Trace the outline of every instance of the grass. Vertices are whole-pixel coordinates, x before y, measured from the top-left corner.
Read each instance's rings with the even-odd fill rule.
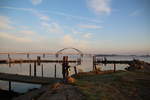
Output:
[[[78,80],[73,84],[76,86],[80,89],[85,96],[87,100],[150,100],[150,95],[149,97],[150,91],[150,75],[149,73],[139,72],[133,72],[119,71],[119,72],[107,74],[89,74],[91,73],[86,74],[82,74],[75,78]]]

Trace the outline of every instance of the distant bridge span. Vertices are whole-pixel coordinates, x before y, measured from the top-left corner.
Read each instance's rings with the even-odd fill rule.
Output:
[[[56,57],[57,57],[61,54],[62,54],[63,51],[70,49],[75,50],[77,53],[78,54],[82,57],[83,57],[83,52],[78,49],[70,47],[66,48],[64,48],[56,52]],[[74,54],[75,54],[75,53],[74,52]]]

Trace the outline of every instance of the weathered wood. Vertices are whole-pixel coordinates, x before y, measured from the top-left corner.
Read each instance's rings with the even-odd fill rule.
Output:
[[[7,82],[9,83],[9,91],[11,91],[11,81]]]
[[[29,58],[29,53],[27,53],[27,58]]]
[[[45,52],[43,55],[43,58],[45,58]]]
[[[54,78],[56,78],[56,65],[55,63],[54,70]]]
[[[96,63],[95,59],[96,60],[94,55],[93,58],[93,72],[95,69],[95,61]]]
[[[114,62],[114,72],[116,72],[116,64]]]
[[[74,68],[75,75],[77,75],[77,70],[75,65]]]
[[[124,61],[126,60],[122,61],[123,60],[119,61],[112,60],[109,60],[105,61],[96,61],[96,63],[111,64],[130,64],[134,61],[127,61],[129,60]]]
[[[34,62],[34,77],[36,77],[36,62]]]
[[[31,73],[32,68],[31,70],[31,63],[29,66],[29,76],[31,76],[32,72]]]
[[[0,73],[0,80],[9,81],[13,82],[11,81],[19,82],[29,83],[38,84],[48,84],[56,82],[59,80],[61,80],[61,78],[55,78],[41,77],[38,76],[38,77],[31,76],[21,75],[14,74]]]
[[[41,73],[42,75],[41,76],[43,77],[43,65],[42,63],[41,69]]]
[[[63,77],[64,82],[65,80],[66,82],[68,75],[68,67],[69,69],[68,62],[68,56],[63,56],[62,71]]]
[[[15,63],[21,63],[19,62],[26,63],[32,63],[37,62],[37,59],[30,59],[32,60],[26,59],[21,59],[23,60],[17,59],[10,59],[9,61],[7,60],[0,60],[0,64],[4,64]],[[40,60],[40,63],[63,63],[63,61],[61,60]],[[70,60],[67,62],[71,63],[75,63],[79,61],[74,60]]]
[[[40,62],[41,58],[40,56],[37,56],[37,65],[40,65],[41,61]]]

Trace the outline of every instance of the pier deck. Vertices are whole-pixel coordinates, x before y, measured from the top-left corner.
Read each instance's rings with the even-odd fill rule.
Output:
[[[27,83],[40,84],[51,84],[57,81],[60,81],[62,79],[60,78],[52,78],[44,77],[40,77],[36,76],[38,77],[30,76],[22,75],[12,74],[4,73],[0,73],[0,80],[10,81],[21,82]]]
[[[94,62],[96,63],[109,64],[129,64],[133,63],[133,59],[132,61],[125,60],[117,61],[113,60],[109,60],[103,61],[98,60]]]
[[[0,60],[0,64],[4,64],[13,63],[31,63],[35,62],[46,63],[61,63],[64,61],[60,60],[41,60],[39,61],[35,59],[29,59],[31,60],[25,59],[15,59],[7,60],[3,59],[5,60]],[[74,63],[79,62],[81,61],[72,60],[67,61],[70,63]]]

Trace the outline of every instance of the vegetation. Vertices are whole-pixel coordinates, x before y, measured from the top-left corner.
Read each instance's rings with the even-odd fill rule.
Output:
[[[93,72],[78,74],[80,75],[75,78],[77,79],[76,81],[73,85],[77,86],[82,92],[85,96],[87,100],[150,100],[150,73],[147,73],[139,71],[130,72],[124,71],[119,71],[115,73],[99,74],[93,74]]]

